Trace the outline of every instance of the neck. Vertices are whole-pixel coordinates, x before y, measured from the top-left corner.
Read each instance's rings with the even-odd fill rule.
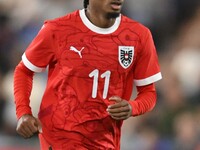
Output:
[[[87,17],[90,21],[92,23],[96,26],[100,27],[101,28],[108,28],[112,26],[115,22],[116,18],[110,18],[105,15],[106,14],[101,14],[97,12],[93,11],[92,11],[89,9],[85,9],[85,13]]]

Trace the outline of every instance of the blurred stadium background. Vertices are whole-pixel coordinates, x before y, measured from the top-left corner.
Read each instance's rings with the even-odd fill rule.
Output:
[[[151,29],[157,49],[163,77],[161,81],[157,83],[158,95],[158,101],[155,109],[151,112],[144,115],[126,120],[123,127],[122,134],[122,150],[200,150],[200,0],[125,0],[123,11],[124,14],[142,23]],[[39,142],[36,136],[30,139],[25,140],[17,135],[15,130],[16,124],[15,110],[13,100],[13,90],[12,86],[13,76],[13,71],[18,62],[21,60],[21,56],[25,49],[37,33],[46,19],[51,19],[63,15],[76,9],[82,8],[82,0],[0,0],[0,150],[39,150]],[[43,74],[36,74],[33,91],[31,98],[31,104],[35,115],[37,115],[41,94],[45,86],[46,73]]]

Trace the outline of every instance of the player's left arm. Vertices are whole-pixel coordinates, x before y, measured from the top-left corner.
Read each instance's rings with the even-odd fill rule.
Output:
[[[111,97],[110,100],[116,101],[116,103],[112,105],[108,106],[107,110],[110,115],[113,119],[120,120],[124,120],[132,116],[137,116],[149,111],[152,110],[156,103],[156,91],[154,83],[159,80],[163,78],[160,72],[160,67],[158,62],[158,58],[156,50],[154,43],[153,38],[149,29],[145,27],[146,28],[142,28],[141,33],[141,41],[139,47],[140,47],[138,51],[137,61],[134,68],[133,73],[134,82],[137,88],[138,93],[136,98],[133,100],[128,101],[116,96]]]
[[[128,101],[121,98],[117,96],[113,96],[108,100],[116,101],[116,103],[108,106],[107,111],[113,119],[119,120],[123,120],[127,119],[132,116],[137,116],[149,111],[153,109],[156,103],[156,97],[157,99],[156,92],[156,91],[154,83],[151,84],[143,86],[137,86],[137,90],[138,92],[137,97],[133,100]]]

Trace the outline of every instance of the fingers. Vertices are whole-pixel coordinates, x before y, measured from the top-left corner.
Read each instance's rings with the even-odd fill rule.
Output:
[[[117,103],[123,100],[118,96],[113,96],[108,99],[111,101],[116,101]]]
[[[129,118],[129,116],[128,115],[122,116],[116,116],[118,117],[111,115],[112,118],[116,120],[125,120]]]
[[[38,126],[38,121],[33,116],[29,115],[25,115],[21,117],[18,122],[16,130],[18,134],[19,134],[25,138],[29,138],[39,131],[38,128],[39,124]]]
[[[122,110],[120,111],[127,111],[125,110],[130,108],[127,106],[129,105],[127,101],[123,100],[119,102],[108,106],[108,109],[117,109],[118,108]],[[126,108],[126,107],[127,107],[128,108]]]
[[[108,108],[107,111],[113,119],[119,120],[123,120],[128,119],[131,115],[131,111],[129,107],[127,106],[128,107],[123,107],[111,109]]]
[[[36,119],[36,123],[37,129],[39,133],[42,133],[42,125],[39,119],[37,117]]]
[[[132,114],[132,108],[130,104],[127,102],[129,101],[123,100],[119,97],[118,96],[114,96],[112,97],[108,100],[112,100],[116,101],[116,103],[112,105],[109,105],[107,109],[107,111],[113,119],[118,120],[124,120],[129,118]]]
[[[125,112],[129,112],[130,110],[129,106],[128,105],[127,103],[125,106],[121,105],[116,105],[108,106],[107,110],[109,113],[113,113],[114,115],[114,113]]]
[[[17,132],[22,136],[25,138],[31,138],[29,137],[33,136],[34,132],[35,133],[29,126],[22,124],[21,126],[17,127]]]
[[[29,138],[31,136],[30,132],[26,131],[28,130],[24,128],[18,128],[17,130],[18,134],[19,134],[25,138]]]

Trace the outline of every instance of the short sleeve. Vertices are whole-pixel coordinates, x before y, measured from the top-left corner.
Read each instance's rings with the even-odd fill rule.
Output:
[[[46,68],[55,58],[55,51],[54,36],[52,32],[51,33],[51,29],[50,25],[47,24],[49,23],[45,23],[41,29],[26,50],[22,56],[22,60],[25,66],[29,69],[34,72],[41,72],[46,69]]]
[[[147,29],[146,32],[145,36],[141,40],[141,49],[139,49],[138,55],[136,59],[136,64],[134,70],[134,82],[136,86],[142,86],[150,84],[162,79],[162,74],[161,76],[160,68],[159,64],[156,50],[151,33],[149,30],[150,29],[145,28]]]

